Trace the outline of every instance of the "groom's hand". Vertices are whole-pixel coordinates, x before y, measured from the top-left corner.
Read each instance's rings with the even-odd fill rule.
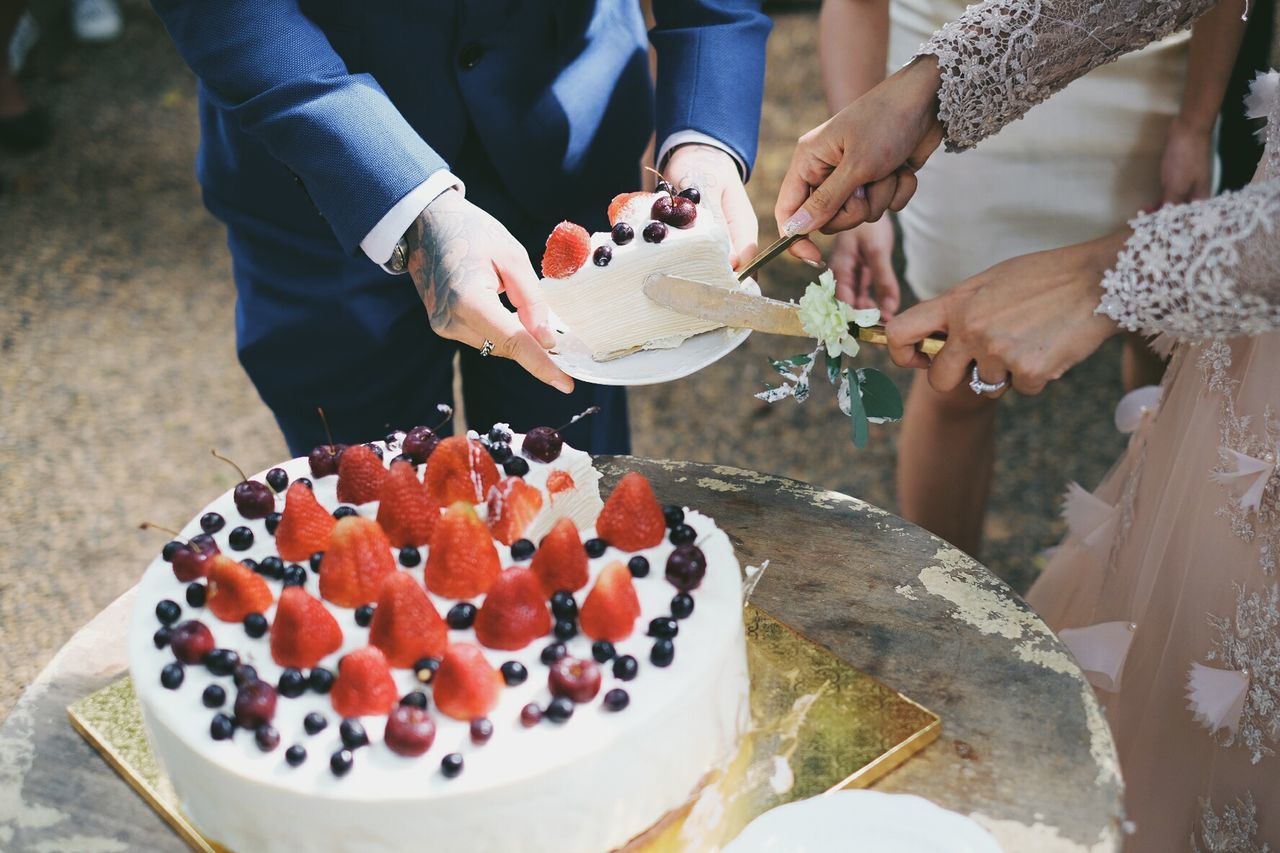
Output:
[[[694,143],[679,146],[670,155],[663,171],[665,179],[679,190],[695,186],[701,194],[700,209],[709,212],[726,226],[732,245],[730,260],[735,269],[757,254],[759,224],[754,209],[748,196],[736,163],[728,153],[713,146]]]
[[[567,394],[573,389],[573,380],[557,368],[545,351],[556,345],[539,282],[525,250],[498,221],[451,189],[442,194],[422,211],[407,234],[409,247],[408,268],[436,334],[480,349],[487,339],[493,343],[492,355],[513,359],[540,380]],[[498,297],[504,292],[518,313],[512,315]]]

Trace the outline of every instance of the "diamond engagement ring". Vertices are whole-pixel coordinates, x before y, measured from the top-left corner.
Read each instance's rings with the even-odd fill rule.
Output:
[[[1008,383],[1006,379],[996,383],[988,383],[981,379],[978,371],[978,367],[975,362],[972,368],[971,373],[971,379],[969,383],[970,388],[975,394],[980,395],[987,393],[993,393],[1004,389]]]
[[[486,357],[491,354],[495,346],[492,340],[486,338],[483,342],[482,346],[479,351],[479,355],[482,357]],[[976,379],[976,366],[975,368],[975,381]]]

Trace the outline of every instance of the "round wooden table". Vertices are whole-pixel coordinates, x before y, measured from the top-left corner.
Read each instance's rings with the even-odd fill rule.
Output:
[[[943,719],[942,737],[875,785],[877,790],[915,793],[986,825],[1008,851],[1104,851],[1120,849],[1123,789],[1112,739],[1093,692],[1060,643],[1019,597],[984,567],[920,528],[863,501],[791,480],[722,466],[605,456],[599,459],[606,491],[629,469],[645,473],[663,502],[687,504],[712,515],[732,539],[744,566],[771,562],[751,601],[936,713]],[[126,669],[125,640],[132,595],[126,594],[76,634],[25,692],[0,730],[0,850],[118,851],[182,849],[183,843],[68,724],[66,705],[119,677]]]

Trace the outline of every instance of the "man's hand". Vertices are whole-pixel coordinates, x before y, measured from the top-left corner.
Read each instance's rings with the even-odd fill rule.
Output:
[[[892,260],[895,238],[892,221],[883,217],[875,222],[868,222],[838,235],[829,266],[836,278],[836,296],[856,309],[879,308],[885,322],[893,317],[901,304],[901,287],[892,266]]]
[[[735,161],[724,151],[713,146],[698,144],[686,144],[676,148],[668,158],[664,171],[664,178],[679,190],[695,186],[701,194],[700,211],[710,211],[715,218],[726,226],[732,245],[730,260],[735,269],[756,255],[758,244],[758,221]]]
[[[573,389],[573,380],[554,365],[546,351],[557,343],[549,325],[540,285],[523,247],[490,215],[465,200],[459,192],[448,190],[424,209],[408,232],[408,269],[428,314],[432,329],[439,335],[480,349],[486,339],[493,342],[492,354],[517,361],[535,377],[567,394]],[[504,292],[519,314],[512,315],[498,298]]]

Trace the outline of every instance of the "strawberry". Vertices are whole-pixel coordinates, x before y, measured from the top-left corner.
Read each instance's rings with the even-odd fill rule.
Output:
[[[522,648],[551,631],[552,624],[545,595],[537,577],[529,567],[511,567],[502,572],[492,585],[476,617],[474,628],[477,639],[488,648],[514,651]]]
[[[580,609],[580,622],[583,633],[595,640],[618,642],[631,635],[635,621],[640,614],[640,607],[629,569],[623,563],[615,561],[607,565],[597,578],[595,584]]]
[[[325,550],[336,519],[316,501],[313,490],[303,483],[294,481],[287,491],[284,511],[275,535],[276,544],[280,558],[293,562],[306,560],[315,552]]]
[[[489,490],[500,478],[497,468],[490,455],[480,443],[462,436],[454,436],[443,439],[431,454],[425,476],[425,482],[429,496],[443,507],[462,500],[476,505],[485,500]]]
[[[479,518],[471,505],[464,501],[453,504],[440,519],[432,536],[424,570],[424,578],[427,589],[436,594],[455,599],[468,599],[487,592],[502,569],[496,548],[487,527]]]
[[[283,667],[314,668],[323,657],[336,651],[341,647],[343,636],[337,621],[322,602],[310,595],[301,586],[288,586],[280,595],[270,633],[270,649],[273,660]]]
[[[543,539],[531,562],[530,567],[539,580],[545,595],[549,596],[559,590],[577,591],[588,583],[588,559],[576,524],[570,518],[561,518]]]
[[[641,192],[630,192],[616,195],[611,202],[608,209],[608,213],[610,225],[615,225],[620,221],[635,219],[635,214],[641,210],[647,211],[652,204],[653,193]],[[648,219],[647,212],[645,218]]]
[[[320,565],[320,593],[323,598],[342,607],[357,607],[370,602],[376,598],[385,576],[397,570],[390,544],[380,526],[373,520],[360,516],[347,516],[336,522]]]
[[[448,640],[448,627],[418,582],[409,574],[396,571],[383,581],[370,627],[369,643],[384,652],[391,666],[402,668],[410,667],[423,657],[440,657],[445,651]]]
[[[560,470],[554,470],[548,475],[546,485],[547,490],[553,497],[562,492],[571,490],[575,488],[576,484],[573,478],[568,472]]]
[[[520,538],[541,509],[543,504],[542,493],[535,487],[530,485],[521,477],[512,476],[503,479],[488,490],[488,523],[494,537],[505,545],[509,545]]]
[[[655,546],[662,542],[666,530],[665,517],[646,478],[637,472],[631,472],[622,478],[604,505],[597,521],[597,535],[613,546],[625,551],[635,551]]]
[[[393,547],[419,546],[427,543],[439,517],[440,508],[431,502],[418,478],[415,466],[402,460],[393,461],[388,475],[383,482],[378,498],[379,502],[377,521],[382,527]]]
[[[372,449],[365,445],[354,445],[343,452],[338,465],[337,499],[343,503],[360,504],[378,499],[380,490],[388,472]]]
[[[547,240],[541,266],[544,277],[560,279],[570,276],[586,263],[590,250],[590,235],[582,226],[563,220],[553,230]]]
[[[386,659],[382,651],[375,647],[368,646],[347,654],[339,661],[337,677],[332,686],[330,695],[332,706],[342,718],[388,714],[398,703],[398,692]]]
[[[454,643],[448,648],[432,682],[432,691],[437,708],[444,714],[457,720],[468,721],[485,717],[497,704],[502,686],[502,676],[489,663],[479,647],[469,643]]]
[[[206,605],[219,619],[229,622],[240,622],[251,613],[262,613],[271,605],[273,598],[270,588],[262,577],[233,559],[218,553],[209,560],[207,571],[208,580]]]

